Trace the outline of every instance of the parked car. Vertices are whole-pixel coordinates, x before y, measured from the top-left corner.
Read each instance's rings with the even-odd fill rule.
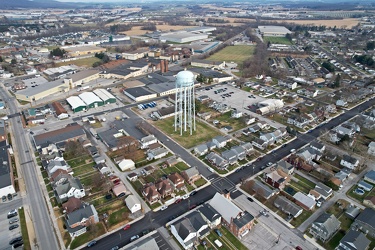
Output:
[[[97,241],[95,240],[91,241],[87,244],[88,249],[89,248],[95,245],[96,243],[97,245]]]
[[[273,165],[273,163],[272,162],[268,162],[267,165],[269,167]]]
[[[195,190],[191,192],[190,195],[191,196],[193,196],[198,192]]]
[[[180,203],[182,200],[181,198],[180,198],[176,200],[175,203],[176,204]]]
[[[117,246],[113,247],[112,246],[111,250],[118,250],[120,248]]]
[[[186,194],[182,196],[182,200],[183,198],[184,200],[189,198],[189,194]]]
[[[302,247],[298,246],[294,249],[299,250],[303,250]]]
[[[17,242],[22,241],[22,236],[18,236],[20,237],[13,238],[9,243],[9,245],[12,245],[16,243]]]
[[[149,229],[145,229],[147,230],[143,230],[142,233],[143,236],[148,234],[150,231]]]
[[[255,201],[250,197],[247,197],[247,199],[251,202]]]
[[[215,229],[216,234],[220,237],[222,237],[222,234],[220,230],[219,229]]]
[[[13,248],[15,249],[23,245],[23,241],[19,241],[17,242],[13,245]]]
[[[15,225],[11,225],[9,228],[9,230],[13,230],[19,227],[19,225],[17,224],[13,224]]]
[[[296,150],[297,149],[292,149],[291,148],[290,153],[294,153]]]
[[[160,210],[162,211],[167,209],[169,207],[165,205],[163,205]]]
[[[132,225],[128,224],[124,226],[123,230],[128,230],[131,226]]]
[[[7,198],[4,194],[4,196],[2,196],[2,200],[4,203],[7,199]]]
[[[171,221],[177,218],[175,217],[177,216],[172,216],[167,220]]]
[[[19,219],[17,218],[13,218],[15,219],[11,219],[9,222],[9,224],[13,224],[19,221]]]
[[[130,242],[132,242],[138,239],[139,239],[139,235],[134,235],[136,236],[132,236],[130,239]]]
[[[190,206],[189,209],[190,210],[191,210],[197,207],[197,206],[198,205],[194,204]]]

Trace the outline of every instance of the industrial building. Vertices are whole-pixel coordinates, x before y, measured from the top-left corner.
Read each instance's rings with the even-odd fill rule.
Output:
[[[138,87],[134,88],[124,89],[124,94],[134,101],[138,102],[143,101],[157,97],[157,94],[149,91],[142,87]]]
[[[188,47],[191,47],[194,53],[206,53],[215,48],[221,43],[219,42],[195,42],[197,43],[193,43]]]
[[[65,78],[65,81],[68,81],[70,85],[71,88],[76,88],[74,87],[80,86],[86,83],[96,79],[99,78],[99,72],[101,71],[94,69],[90,69],[92,70],[86,70],[82,71],[72,74]]]
[[[82,100],[80,97],[76,96],[72,96],[66,99],[66,100],[70,106],[73,112],[77,112],[81,111],[86,110],[86,105]]]
[[[93,91],[95,95],[96,95],[103,101],[104,105],[107,104],[111,103],[115,103],[116,102],[116,98],[111,93],[104,89],[96,89]]]
[[[70,46],[60,47],[63,49],[67,51],[69,56],[75,57],[84,55],[93,54],[93,57],[95,53],[105,52],[106,50],[105,48],[89,45],[80,45],[76,46],[76,45],[74,46]]]
[[[104,102],[96,95],[92,92],[83,92],[83,93],[79,95],[79,98],[85,103],[87,108],[95,108],[99,106],[103,106],[104,104]]]
[[[293,33],[285,27],[283,26],[258,26],[259,33],[263,36],[274,37],[284,37],[288,34],[289,34]]]
[[[20,90],[15,93],[16,98],[19,100],[30,102],[39,100],[46,97],[62,92],[66,92],[68,91],[70,87],[68,82],[61,79],[60,79],[50,82],[46,82],[42,84],[38,84],[38,83],[32,87]]]
[[[0,156],[2,160],[0,163],[0,195],[1,197],[6,196],[10,194],[12,195],[16,192],[14,186],[13,171],[10,163],[11,163],[8,152],[8,146],[6,142],[6,140],[4,140],[0,142]]]
[[[160,96],[163,96],[172,94],[176,93],[177,90],[174,82],[165,82],[163,83],[155,84],[151,84],[147,86],[149,89],[157,93],[159,97]]]
[[[172,32],[163,34],[160,36],[160,40],[163,41],[167,41],[179,43],[185,43],[194,41],[203,40],[208,38],[208,35],[203,33],[196,33],[184,31],[180,31],[176,32]]]

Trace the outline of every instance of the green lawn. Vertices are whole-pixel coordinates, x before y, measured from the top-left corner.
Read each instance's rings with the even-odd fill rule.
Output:
[[[126,219],[128,219],[129,211],[127,208],[127,207],[124,206],[124,207],[115,212],[111,213],[108,218],[108,226],[110,227],[117,224]]]
[[[199,187],[204,185],[208,182],[203,178],[201,178],[199,179],[194,182],[195,186]]]
[[[22,208],[18,210],[20,220],[20,224],[22,237],[24,244],[23,249],[28,250],[32,249],[31,248],[28,232],[26,224],[25,213],[23,208]]]
[[[91,158],[89,155],[84,155],[82,156],[77,158],[71,159],[67,159],[66,161],[71,168],[77,167],[78,166],[83,165],[87,162],[85,161]]]
[[[255,47],[256,46],[242,45],[239,45],[235,46],[228,46],[221,50],[208,57],[207,60],[218,61],[222,62],[223,61],[230,62],[241,63],[253,55]]]
[[[313,189],[315,188],[315,184],[307,179],[297,174],[294,174],[294,177],[298,179],[301,183],[302,181],[305,186],[311,188],[309,189]]]
[[[214,119],[220,121],[220,126],[222,127],[227,126],[231,126],[233,129],[233,131],[237,131],[238,130],[246,127],[247,126],[245,122],[244,123],[244,118],[240,118],[236,119],[235,118],[231,118],[231,112],[227,112],[217,117]]]
[[[100,60],[99,58],[95,57],[91,57],[89,58],[85,58],[72,61],[68,61],[64,62],[56,63],[56,67],[64,66],[72,64],[76,65],[82,67],[80,66],[92,67],[92,66],[95,62],[99,62]]]
[[[309,211],[303,210],[302,214],[300,215],[296,218],[291,221],[290,224],[297,228],[299,226],[312,215],[313,212]]]
[[[186,148],[190,148],[210,140],[214,137],[218,135],[223,135],[220,131],[204,123],[197,120],[196,123],[196,131],[193,131],[193,135],[190,136],[189,132],[183,132],[183,135],[181,136],[179,131],[174,131],[174,116],[169,118],[165,119],[155,122],[155,125],[166,134],[170,136],[175,140],[181,145]]]
[[[85,233],[75,238],[74,239],[71,244],[70,248],[73,249],[74,249],[88,242],[105,233],[105,229],[102,223],[96,223],[98,224],[94,225],[92,229]]]
[[[296,182],[293,180],[291,180],[289,184],[292,188],[298,191],[300,191],[306,194],[308,194],[310,190],[310,189],[304,186],[303,183],[301,186],[300,182]]]
[[[96,164],[93,162],[91,163],[77,167],[76,166],[73,170],[74,174],[74,176],[78,176],[84,174],[96,171],[96,170],[92,167]]]
[[[181,171],[183,171],[189,168],[189,166],[183,162],[179,162],[174,166],[177,168]]]
[[[172,167],[168,167],[163,169],[162,171],[166,174],[168,175],[172,173],[180,172],[178,169],[173,166]]]
[[[221,227],[220,231],[221,231],[224,237],[226,238],[235,246],[237,250],[246,250],[247,248],[230,232],[224,227]]]
[[[342,214],[339,219],[339,220],[341,223],[340,228],[345,231],[348,231],[350,227],[354,220],[353,220],[349,218],[343,214]]]
[[[213,245],[218,249],[216,245],[214,243],[215,240],[217,239],[221,242],[223,246],[220,249],[233,250],[232,249],[234,250],[233,247],[228,246],[223,240],[222,238],[221,240],[221,236],[220,238],[216,233],[212,231],[207,237],[207,238],[210,242]]]
[[[333,250],[338,246],[340,241],[345,235],[345,231],[341,230],[340,230],[331,238],[332,239],[325,244],[325,248],[328,250]]]
[[[273,44],[283,44],[290,45],[292,44],[290,40],[289,40],[285,37],[263,37],[263,41],[266,43],[269,42]]]

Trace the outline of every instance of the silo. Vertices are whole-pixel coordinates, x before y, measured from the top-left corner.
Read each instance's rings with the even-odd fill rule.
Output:
[[[194,79],[194,73],[185,70],[178,73],[176,77],[176,87],[177,91],[175,97],[175,122],[174,124],[176,132],[179,127],[181,136],[184,131],[185,133],[189,127],[190,131],[190,135],[192,135],[193,130],[196,131],[195,116]]]

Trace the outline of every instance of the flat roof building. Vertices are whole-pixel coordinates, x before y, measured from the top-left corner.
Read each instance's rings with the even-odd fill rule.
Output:
[[[139,102],[139,101],[143,101],[157,97],[157,93],[153,93],[142,87],[136,87],[134,88],[129,88],[124,90],[124,94],[134,101]]]
[[[87,108],[95,108],[99,106],[103,106],[104,102],[96,95],[92,92],[84,92],[78,95],[81,100],[85,103]]]
[[[261,35],[268,37],[266,36],[284,37],[288,34],[289,34],[293,33],[285,27],[283,26],[258,26],[258,29]]]
[[[208,37],[208,35],[203,33],[196,33],[184,31],[177,31],[179,32],[174,32],[162,34],[160,37],[160,40],[162,40],[179,43],[184,43],[201,40],[209,38]]]

